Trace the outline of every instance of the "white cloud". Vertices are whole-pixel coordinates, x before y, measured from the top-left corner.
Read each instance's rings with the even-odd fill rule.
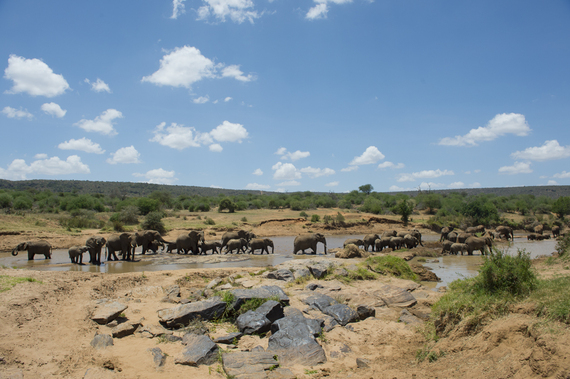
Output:
[[[257,190],[266,190],[270,188],[270,185],[264,185],[256,183],[250,183],[246,185],[246,189]]]
[[[378,166],[379,169],[384,169],[388,168],[397,169],[401,169],[405,167],[406,166],[402,163],[394,164],[393,162],[385,161],[387,162],[380,163]]]
[[[301,183],[297,181],[293,180],[288,181],[277,184],[280,186],[299,186]]]
[[[471,129],[467,134],[463,136],[447,137],[443,138],[439,141],[439,145],[456,146],[477,146],[479,142],[487,141],[491,141],[501,136],[508,134],[513,134],[517,136],[527,136],[531,130],[526,121],[524,115],[520,114],[511,113],[509,114],[498,114],[484,127],[480,127],[476,129]]]
[[[234,123],[230,123],[229,121],[225,121],[220,125],[218,126],[209,133],[216,141],[223,142],[237,142],[241,143],[244,138],[245,140],[248,136],[248,131],[240,124]]]
[[[465,184],[463,182],[459,181],[458,182],[454,182],[448,185],[449,188],[454,188],[456,189],[461,188],[465,188]]]
[[[394,185],[393,185],[389,187],[389,191],[394,192],[409,190],[410,189],[405,189],[401,187]]]
[[[241,23],[247,20],[251,23],[253,23],[255,19],[262,16],[257,11],[253,10],[254,4],[252,0],[202,0],[206,4],[197,9],[198,20],[207,20],[211,16],[215,17],[218,21],[225,22],[227,16],[233,21],[237,23]]]
[[[293,161],[295,161],[310,156],[310,152],[302,152],[298,150],[292,153],[287,151],[287,149],[283,147],[280,147],[275,153],[276,155],[280,155],[282,160],[286,160],[289,159]]]
[[[209,146],[209,150],[213,152],[221,152],[223,151],[223,147],[221,145],[217,144],[212,144]]]
[[[422,179],[435,178],[443,176],[455,175],[453,171],[449,170],[442,170],[438,169],[436,170],[424,170],[419,172],[411,173],[406,173],[398,175],[397,182],[414,181],[418,179]]]
[[[165,124],[164,122],[157,126],[154,132],[154,137],[149,141],[153,142],[157,142],[162,145],[180,150],[190,147],[199,147],[200,145],[198,138],[199,133],[192,127],[186,127],[173,123],[168,127],[164,128]]]
[[[314,178],[324,176],[329,176],[335,174],[335,171],[329,168],[322,169],[318,168],[312,168],[311,166],[304,168],[303,168],[299,170],[299,171],[308,175],[310,176],[308,177]]]
[[[472,188],[480,188],[481,186],[482,185],[478,182],[475,182],[471,184],[467,187]]]
[[[27,93],[32,96],[41,96],[52,97],[63,94],[70,87],[62,75],[55,74],[49,66],[39,59],[28,59],[14,55],[10,55],[8,61],[8,66],[5,70],[4,78],[11,80],[15,83],[12,88],[4,93],[10,94]]]
[[[202,55],[200,51],[196,48],[191,46],[183,46],[163,56],[160,62],[160,68],[150,76],[146,76],[142,78],[142,82],[149,82],[161,86],[166,85],[176,87],[184,87],[190,89],[194,83],[206,78],[212,78],[232,77],[240,81],[246,81],[255,80],[252,75],[244,76],[237,65],[228,66],[224,68],[224,64],[216,64],[211,60]]]
[[[570,172],[563,171],[560,173],[554,174],[553,177],[556,178],[561,179],[566,178],[570,178]]]
[[[89,167],[81,162],[81,158],[76,155],[69,156],[65,161],[57,157],[47,158],[47,155],[41,154],[37,160],[33,162],[28,166],[23,159],[16,159],[9,165],[7,169],[0,168],[0,178],[12,180],[22,180],[26,179],[28,175],[34,174],[39,175],[54,175],[77,174],[86,174],[90,173]]]
[[[175,171],[167,171],[161,168],[150,170],[147,173],[143,174],[138,173],[134,173],[133,176],[140,177],[144,177],[147,179],[147,183],[160,184],[172,184],[179,179],[175,177]]]
[[[301,174],[292,163],[285,163],[279,162],[271,167],[275,172],[273,178],[277,180],[289,180],[300,179],[302,175]]]
[[[560,159],[570,157],[570,146],[561,147],[557,140],[547,140],[542,146],[538,147],[531,147],[526,149],[522,151],[518,151],[511,154],[514,159],[527,160],[538,161],[542,161]]]
[[[353,0],[313,0],[316,4],[314,7],[310,8],[306,15],[306,19],[312,20],[325,18],[327,17],[328,9],[330,3],[339,4],[351,3]]]
[[[33,115],[26,110],[20,109],[19,110],[8,106],[7,106],[3,108],[2,113],[6,115],[9,118],[15,118],[20,119],[25,118],[32,119]]]
[[[548,180],[547,185],[558,185],[558,181],[557,183],[555,180]]]
[[[358,166],[349,166],[349,167],[341,169],[341,172],[349,172],[354,171],[358,169]]]
[[[224,102],[228,102],[232,100],[234,98],[230,97],[226,97],[224,100]]]
[[[111,93],[110,87],[104,81],[99,78],[97,78],[96,82],[90,82],[90,80],[86,78],[84,81],[89,84],[91,84],[91,89],[96,92],[104,92]]]
[[[89,120],[83,119],[78,122],[73,124],[89,132],[97,132],[106,135],[116,135],[117,133],[114,127],[114,120],[118,118],[122,118],[123,116],[121,112],[115,109],[108,109],[98,116],[93,120]]]
[[[185,5],[182,3],[186,0],[173,0],[173,12],[171,17],[169,18],[173,19],[177,19],[180,14],[184,14],[185,12]]]
[[[140,154],[131,144],[131,146],[118,149],[115,153],[111,153],[112,158],[107,159],[107,163],[112,164],[116,164],[120,163],[123,164],[140,163],[139,156],[140,158]]]
[[[99,144],[95,143],[89,139],[84,137],[77,140],[73,139],[63,142],[58,145],[58,148],[64,150],[76,150],[83,151],[87,153],[103,154],[106,150],[103,150]]]
[[[251,174],[259,176],[263,175],[263,171],[262,170],[258,168],[259,169],[257,169]]]
[[[194,99],[192,101],[196,104],[203,104],[208,102],[209,101],[209,97],[207,94],[206,96],[202,96]]]
[[[67,111],[68,110],[63,110],[58,104],[51,102],[50,103],[46,103],[42,104],[41,109],[43,111],[47,114],[60,118],[64,117]]]
[[[351,166],[355,166],[369,164],[373,164],[380,160],[386,157],[374,146],[369,146],[362,155],[354,158],[349,164]]]
[[[327,187],[335,187],[339,185],[339,182],[337,181],[333,181],[335,182],[331,182],[324,185]]]
[[[532,173],[533,171],[530,167],[530,163],[528,162],[514,162],[516,163],[512,166],[504,166],[498,169],[499,173],[509,174],[509,175],[525,173]]]
[[[39,153],[34,156],[35,159],[47,159],[48,157],[48,155],[44,153]]]

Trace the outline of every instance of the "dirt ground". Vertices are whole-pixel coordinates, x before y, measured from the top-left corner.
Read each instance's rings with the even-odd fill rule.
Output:
[[[114,340],[114,346],[97,351],[89,344],[97,333],[110,334],[111,328],[94,322],[90,318],[99,299],[119,300],[128,306],[122,316],[150,328],[159,324],[157,310],[176,306],[164,301],[163,289],[175,284],[181,286],[181,298],[190,298],[205,287],[210,280],[238,273],[246,278],[249,272],[257,272],[260,268],[202,269],[116,274],[20,270],[2,267],[0,276],[23,277],[36,279],[17,284],[8,291],[0,292],[0,378],[225,378],[219,363],[208,366],[191,367],[175,364],[174,359],[181,351],[180,343],[170,343],[158,338],[146,338],[137,334]],[[327,290],[339,292],[348,304],[367,303],[375,307],[377,316],[351,325],[352,329],[337,326],[319,340],[327,355],[327,363],[312,367],[289,367],[297,378],[509,378],[570,378],[570,331],[566,325],[542,320],[526,308],[516,309],[508,316],[488,322],[478,334],[459,329],[436,343],[425,339],[423,322],[415,325],[398,322],[401,309],[375,305],[371,295],[384,283],[411,289],[410,282],[382,276],[378,281],[360,281],[345,285],[336,281],[319,281]],[[387,229],[404,229],[396,221],[379,219],[347,229],[320,229],[299,220],[266,222],[252,230],[259,236],[293,235],[301,232],[325,230],[326,234],[359,234],[378,233]],[[34,232],[0,236],[0,250],[8,251],[25,237],[47,239],[54,247],[63,248],[78,244],[98,231],[84,231],[78,236]],[[415,311],[429,314],[429,308],[442,294],[420,286],[412,292],[418,300]],[[267,338],[247,335],[229,350],[246,350],[258,346],[267,347]],[[168,356],[164,367],[157,371],[148,348],[160,347]],[[284,287],[293,307],[304,308],[298,298],[305,284]],[[212,338],[234,331],[235,327],[227,323],[209,324],[209,333]],[[545,266],[543,261],[536,261],[536,268],[550,276],[565,272],[562,266]],[[252,275],[246,286],[276,283]],[[433,351],[434,359],[416,360],[417,351]],[[206,232],[209,240],[221,237],[223,231],[211,229]],[[357,357],[367,360],[366,367],[357,367]],[[182,230],[174,230],[169,235],[176,235]]]

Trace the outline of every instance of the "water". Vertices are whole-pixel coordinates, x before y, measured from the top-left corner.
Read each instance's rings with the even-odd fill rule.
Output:
[[[17,257],[11,256],[10,252],[0,253],[0,264],[9,267],[54,271],[74,271],[116,273],[171,270],[206,268],[255,267],[273,266],[292,259],[310,259],[316,256],[311,254],[301,255],[292,255],[294,236],[270,237],[274,242],[275,247],[274,254],[228,254],[200,256],[171,254],[142,255],[138,249],[135,262],[105,262],[100,266],[88,264],[89,254],[83,254],[84,265],[71,264],[67,250],[59,249],[52,251],[52,260],[46,260],[41,256],[36,255],[35,260],[27,261],[27,251],[21,251]],[[426,258],[427,262],[421,262],[443,280],[430,286],[438,287],[447,285],[453,280],[476,275],[482,260],[478,253],[472,256],[445,256],[437,258]],[[510,254],[516,254],[519,249],[523,249],[530,253],[531,258],[535,258],[541,255],[551,255],[555,250],[556,240],[532,241],[527,241],[526,235],[515,235],[515,241],[509,244],[503,243],[495,245],[501,250],[505,249]],[[327,237],[327,250],[341,247],[347,238],[362,238],[364,235],[336,235]],[[439,241],[439,235],[433,234],[423,235],[422,240],[426,242]],[[320,242],[317,246],[317,256],[323,256],[323,246]]]

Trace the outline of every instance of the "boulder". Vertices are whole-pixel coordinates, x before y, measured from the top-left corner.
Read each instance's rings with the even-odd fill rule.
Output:
[[[159,325],[146,325],[142,326],[142,324],[136,331],[137,335],[147,338],[152,338],[163,335],[172,335],[172,331],[170,331],[166,329]]]
[[[331,297],[323,294],[316,294],[308,297],[302,300],[305,304],[311,307],[319,310],[324,313],[324,309],[328,308],[330,306],[339,303]]]
[[[325,288],[321,285],[316,283],[311,283],[304,287],[308,290],[313,291],[317,289],[320,289]]]
[[[367,305],[359,305],[356,310],[358,317],[359,320],[364,320],[369,317],[375,317],[375,308]]]
[[[399,321],[404,323],[407,324],[405,325],[422,323],[422,320],[415,316],[406,309],[403,309],[398,320]]]
[[[323,278],[327,273],[329,268],[327,265],[321,264],[314,264],[316,265],[307,266],[314,278],[319,279]]]
[[[239,316],[236,320],[236,325],[240,332],[244,334],[260,334],[269,331],[271,323],[264,315],[251,310]]]
[[[278,356],[279,363],[286,366],[298,364],[306,366],[311,366],[326,362],[326,356],[324,351],[321,346],[317,343],[312,333],[306,324],[297,322],[292,322],[282,326],[277,332],[273,333],[269,339],[267,351]],[[277,323],[286,319],[282,319],[275,322]]]
[[[311,277],[311,273],[308,268],[303,267],[303,268],[296,269],[294,273],[294,277],[295,279],[304,278],[309,278]]]
[[[385,305],[405,308],[403,307],[409,307],[415,305],[417,301],[414,296],[405,290],[398,287],[391,285],[385,284],[380,287],[380,289],[374,292],[374,295],[384,301]]]
[[[293,274],[290,270],[286,269],[278,269],[280,270],[271,271],[267,273],[267,278],[270,279],[280,280],[287,281],[294,281],[295,279],[294,275]]]
[[[217,359],[218,346],[207,336],[188,334],[184,336],[183,341],[186,345],[186,347],[182,352],[182,353],[175,358],[175,363],[178,364],[194,366],[203,365],[209,365],[214,363]]]
[[[116,318],[124,311],[129,307],[118,302],[108,302],[103,304],[97,305],[91,318],[91,319],[99,324],[106,324]]]
[[[134,334],[138,327],[141,325],[140,322],[136,323],[129,322],[125,322],[125,323],[120,324],[113,328],[111,332],[113,337],[116,338],[122,338],[126,336]]]
[[[195,302],[193,303],[183,304],[173,308],[159,310],[158,315],[161,324],[169,328],[177,328],[188,325],[193,319],[199,319],[208,321],[219,317],[226,311],[226,303],[217,298],[214,299]]]
[[[322,312],[334,318],[340,325],[344,326],[351,322],[358,321],[358,315],[356,311],[355,311],[345,304],[335,304],[325,308]]]
[[[235,352],[222,354],[222,361],[224,370],[227,376],[238,379],[267,378],[267,372],[274,369],[279,366],[279,362],[276,361],[273,354],[265,352]]]
[[[323,320],[306,318],[302,314],[299,316],[288,316],[275,321],[271,326],[271,330],[272,334],[276,333],[280,330],[285,330],[289,328],[294,328],[296,325],[303,324],[307,327],[309,331],[312,336],[316,336],[321,333],[323,324],[324,324]]]
[[[285,304],[289,304],[289,298],[281,288],[277,286],[261,286],[263,287],[248,289],[235,289],[228,291],[234,295],[234,301],[231,305],[231,310],[238,311],[243,304],[248,300],[255,299],[255,298],[262,299],[268,299],[274,297],[278,298],[280,303]]]
[[[272,323],[277,320],[284,317],[283,306],[278,302],[274,300],[269,300],[264,303],[255,310],[255,312],[263,315]]]
[[[227,335],[218,337],[219,338],[214,339],[215,344],[216,343],[227,344],[233,344],[235,340],[239,340],[243,335],[243,333],[237,332],[233,333],[231,333]]]

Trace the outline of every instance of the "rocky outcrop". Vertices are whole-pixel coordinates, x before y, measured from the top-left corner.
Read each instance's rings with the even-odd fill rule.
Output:
[[[162,309],[158,311],[158,315],[161,324],[168,328],[179,328],[188,325],[191,321],[196,319],[205,320],[212,320],[221,316],[226,311],[226,303],[217,298],[210,300],[205,300],[187,304],[180,305],[176,307],[167,309]]]

